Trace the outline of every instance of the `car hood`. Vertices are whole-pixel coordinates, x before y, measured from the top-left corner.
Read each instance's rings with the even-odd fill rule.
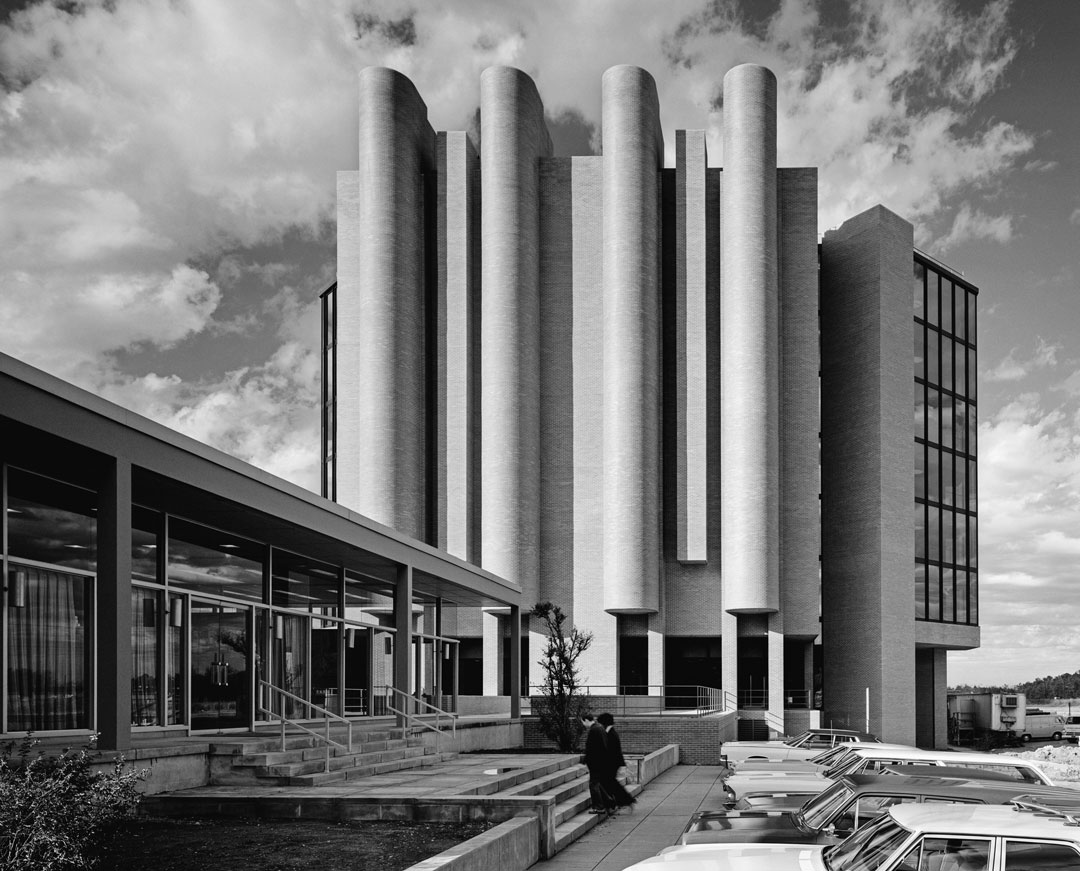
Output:
[[[826,871],[822,858],[823,846],[788,844],[698,844],[668,847],[658,855],[633,865],[629,869],[669,869],[673,871],[753,871],[758,868],[770,871]]]

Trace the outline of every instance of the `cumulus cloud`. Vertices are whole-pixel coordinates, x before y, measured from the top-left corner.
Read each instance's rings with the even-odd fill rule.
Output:
[[[938,241],[937,246],[939,250],[946,251],[964,242],[976,239],[987,239],[1003,244],[1011,240],[1013,236],[1013,218],[1008,215],[991,216],[979,210],[974,209],[965,201],[954,217],[952,226],[946,236]]]
[[[612,65],[633,62],[656,77],[670,163],[676,127],[705,129],[711,164],[722,164],[722,77],[734,63],[766,63],[778,76],[780,163],[820,166],[822,227],[881,202],[915,222],[946,218],[946,242],[977,236],[1003,241],[1016,230],[1011,221],[954,204],[1005,176],[1032,148],[1032,136],[1005,122],[972,123],[974,110],[996,89],[1016,50],[1005,21],[1008,3],[994,0],[969,13],[948,0],[852,0],[838,21],[826,20],[817,0],[782,0],[772,14],[752,19],[735,0],[550,0],[476,0],[419,5],[402,0],[330,0],[317,4],[154,0],[131,4],[88,0],[69,4],[39,2],[12,14],[0,28],[0,300],[0,349],[87,386],[113,384],[112,395],[138,405],[137,390],[146,389],[156,418],[188,428],[256,463],[273,463],[267,445],[289,452],[280,429],[291,417],[251,414],[274,433],[261,445],[234,436],[225,420],[233,411],[221,397],[254,402],[280,396],[268,387],[296,337],[272,330],[275,340],[251,365],[176,383],[172,373],[149,362],[149,353],[207,337],[253,335],[264,321],[300,317],[313,291],[269,256],[246,256],[296,234],[332,243],[335,171],[356,167],[356,73],[372,63],[396,67],[416,82],[436,129],[469,129],[477,114],[480,71],[493,64],[514,64],[532,75],[567,148],[598,147],[602,73]],[[244,307],[232,301],[257,277],[266,294]],[[140,352],[142,371],[119,371],[118,353]],[[288,282],[296,297],[278,296]]]
[[[1057,360],[1057,354],[1062,350],[1060,345],[1047,343],[1043,338],[1038,337],[1035,349],[1024,358],[1020,357],[1020,349],[1013,347],[998,365],[982,373],[980,378],[992,382],[1012,382],[1019,381],[1035,371],[1055,367]]]
[[[1080,622],[1080,603],[1074,594],[1080,577],[1076,567],[1080,544],[1075,532],[1080,527],[1080,414],[1072,401],[1048,407],[1038,393],[1027,393],[1015,399],[979,427],[979,499],[980,621],[982,625],[982,647],[976,652],[950,654],[950,683],[987,680],[985,663],[993,660],[999,681],[1017,682],[1033,678],[1032,649],[1041,650],[1040,670],[1055,673],[1074,670],[1080,647],[1075,628]],[[1046,662],[1047,650],[1054,651],[1055,663]]]

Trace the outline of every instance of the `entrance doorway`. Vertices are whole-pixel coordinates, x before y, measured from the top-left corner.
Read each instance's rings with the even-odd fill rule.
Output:
[[[191,602],[191,729],[196,730],[214,730],[248,727],[251,721],[251,698],[249,674],[250,639],[249,624],[250,608],[198,600],[193,598]]]

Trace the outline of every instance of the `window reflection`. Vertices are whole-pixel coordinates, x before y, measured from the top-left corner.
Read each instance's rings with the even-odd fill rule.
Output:
[[[922,384],[916,383],[914,389],[914,413],[915,435],[917,439],[926,439],[926,413],[925,390]]]
[[[914,315],[917,318],[923,318],[925,313],[925,282],[926,270],[922,263],[915,262],[914,267],[913,293]]]
[[[337,570],[333,567],[287,552],[274,550],[272,562],[272,588],[273,604],[282,607],[315,611],[328,616],[337,616],[340,604],[340,587]]]
[[[96,493],[19,469],[9,468],[7,517],[8,533],[8,552],[10,556],[77,570],[92,571],[96,570]]]
[[[966,339],[966,321],[965,302],[969,293],[963,288],[956,285],[954,297],[954,332],[959,339]]]
[[[926,601],[927,583],[926,578],[927,568],[925,563],[916,562],[914,569],[914,589],[915,597],[916,619],[925,619],[927,615],[927,606]]]
[[[940,501],[940,451],[930,446],[927,451],[927,489],[926,496],[931,502],[936,502]]]
[[[939,392],[932,388],[927,388],[926,394],[927,408],[926,436],[928,440],[933,443],[938,443],[940,439],[939,432],[940,422],[940,406],[941,400]]]
[[[255,543],[214,529],[178,519],[171,519],[169,526],[168,577],[170,583],[190,590],[255,601],[263,601],[263,586],[262,547]]]

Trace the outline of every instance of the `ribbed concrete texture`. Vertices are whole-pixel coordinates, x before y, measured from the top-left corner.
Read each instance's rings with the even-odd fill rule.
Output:
[[[604,400],[603,447],[603,498],[604,608],[611,613],[642,613],[656,611],[659,606],[660,552],[660,429],[659,174],[664,156],[655,81],[642,68],[618,65],[605,72],[602,85],[604,235],[603,240],[603,378]]]
[[[776,81],[769,69],[749,64],[733,68],[724,77],[724,172],[721,203],[722,265],[721,483],[723,491],[722,530],[722,566],[724,609],[733,612],[765,612],[779,609],[778,360],[776,110]]]
[[[479,157],[463,131],[438,132],[436,142],[437,212],[436,216],[435,369],[435,409],[436,421],[435,470],[435,544],[462,559],[473,559],[474,535],[472,510],[475,484],[474,463],[474,396],[476,388],[476,345],[474,328],[479,300],[479,240],[478,231]]]
[[[434,133],[427,120],[426,107],[411,82],[401,74],[385,68],[367,68],[359,76],[360,125],[355,234],[352,244],[356,260],[348,264],[347,282],[338,284],[338,371],[351,374],[338,382],[337,495],[342,504],[417,538],[426,539],[426,454],[424,297],[425,293],[425,175],[432,167]]]
[[[538,592],[539,466],[539,158],[551,155],[551,141],[546,127],[542,102],[532,80],[518,69],[494,66],[481,74],[481,223],[482,255],[480,449],[480,556],[483,567],[522,586],[525,602],[534,602]]]

